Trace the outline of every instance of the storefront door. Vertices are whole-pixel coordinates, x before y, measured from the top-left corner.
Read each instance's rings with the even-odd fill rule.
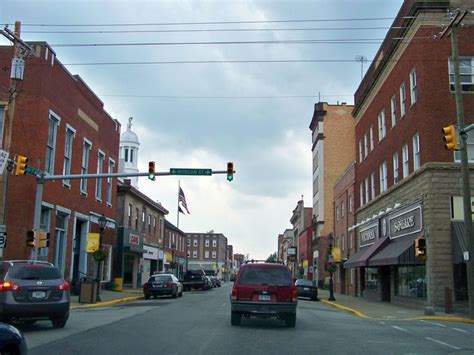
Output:
[[[390,271],[390,267],[388,266],[384,266],[380,268],[381,276],[381,283],[382,301],[389,302],[391,302],[391,288]]]

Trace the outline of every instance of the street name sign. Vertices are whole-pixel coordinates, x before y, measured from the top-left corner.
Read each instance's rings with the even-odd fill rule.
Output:
[[[208,176],[212,175],[212,169],[196,169],[188,168],[190,169],[184,168],[170,168],[170,175],[195,175],[193,176],[199,175],[203,175]]]

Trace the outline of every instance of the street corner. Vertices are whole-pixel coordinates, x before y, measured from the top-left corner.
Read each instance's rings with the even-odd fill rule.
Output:
[[[329,301],[321,299],[320,301],[321,303],[329,305],[340,310],[348,312],[353,314],[361,318],[372,319],[374,318],[367,316],[361,312],[355,309],[339,304],[333,301]]]
[[[84,309],[98,308],[112,306],[130,302],[139,301],[137,300],[142,300],[145,298],[142,296],[133,296],[131,297],[126,297],[114,300],[107,301],[94,303],[90,304],[85,304],[75,305],[70,307],[71,310]]]

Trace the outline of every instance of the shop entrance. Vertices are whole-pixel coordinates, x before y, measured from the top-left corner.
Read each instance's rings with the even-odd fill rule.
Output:
[[[382,301],[387,302],[391,302],[391,288],[390,271],[390,267],[386,266],[384,266],[380,268],[381,276],[381,285]]]

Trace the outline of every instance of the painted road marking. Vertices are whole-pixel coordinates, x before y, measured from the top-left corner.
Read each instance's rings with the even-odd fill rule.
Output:
[[[446,328],[447,326],[443,324],[437,323],[432,322],[424,320],[419,320],[422,322],[432,324],[437,326],[440,327]]]
[[[461,350],[461,348],[457,347],[441,341],[428,337],[425,338],[425,339],[435,342],[442,345],[446,346],[455,350]]]
[[[470,333],[462,329],[456,328],[450,328],[459,332],[465,333],[469,334],[467,333]]]
[[[385,325],[386,323],[382,321],[379,321],[380,324]]]
[[[408,332],[409,332],[409,331],[403,328],[396,326],[392,325],[391,327],[401,331]]]

